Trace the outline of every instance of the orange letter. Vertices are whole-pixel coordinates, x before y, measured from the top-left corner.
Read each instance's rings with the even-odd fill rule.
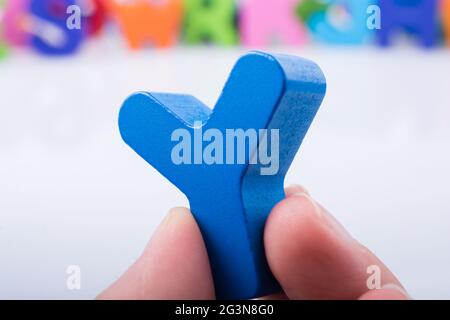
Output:
[[[161,0],[157,1],[141,0],[128,1],[126,4],[116,0],[105,0],[108,9],[120,26],[124,35],[126,38],[130,47],[136,49],[142,47],[147,42],[159,47],[166,47],[172,45],[176,40],[180,26],[182,14],[182,4],[181,0]]]
[[[442,15],[443,15],[442,19],[443,23],[443,27],[446,39],[447,44],[450,46],[450,0],[443,0],[442,3]]]

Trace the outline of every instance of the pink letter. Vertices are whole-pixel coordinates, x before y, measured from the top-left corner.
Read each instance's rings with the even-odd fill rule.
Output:
[[[297,0],[246,0],[241,9],[240,22],[240,30],[243,44],[250,46],[264,46],[270,44],[271,40],[275,39],[286,44],[296,45],[303,44],[306,40],[305,30],[296,16],[296,7],[299,1]]]
[[[7,1],[4,13],[4,36],[7,42],[13,45],[19,46],[27,44],[31,41],[31,36],[27,31],[25,26],[27,22],[27,17],[29,5],[29,0],[15,0],[11,1]]]

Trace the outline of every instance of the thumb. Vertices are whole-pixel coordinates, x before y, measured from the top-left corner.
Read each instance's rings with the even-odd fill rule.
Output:
[[[99,299],[214,299],[214,287],[206,249],[199,229],[191,213],[186,208],[175,208],[170,211],[168,215],[158,228],[140,258],[113,284],[97,297]]]

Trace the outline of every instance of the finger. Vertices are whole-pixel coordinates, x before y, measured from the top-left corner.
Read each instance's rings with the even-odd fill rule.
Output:
[[[379,273],[381,284],[390,283],[400,285],[397,279],[379,259],[350,236],[346,230],[324,209],[303,192],[291,196],[278,204],[272,211],[266,224],[264,238],[267,258],[271,269],[287,296],[292,299],[356,299],[368,290],[368,283],[369,279],[368,268],[375,266]]]
[[[388,284],[379,289],[371,290],[362,295],[358,300],[410,300],[409,295],[405,292],[403,288],[393,284]]]
[[[286,197],[289,197],[299,193],[304,193],[308,194],[307,189],[302,186],[297,184],[293,184],[285,188],[285,193]],[[259,298],[261,300],[287,300],[288,298],[284,292],[278,292],[280,293],[275,293],[270,295]]]
[[[98,298],[105,299],[215,299],[214,287],[206,249],[199,229],[191,213],[186,208],[177,208],[171,210],[166,218],[161,224],[157,230],[141,256],[125,273],[121,278],[102,293]]]

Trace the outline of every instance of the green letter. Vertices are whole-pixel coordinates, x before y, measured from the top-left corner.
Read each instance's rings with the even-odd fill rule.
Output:
[[[237,33],[235,25],[235,20],[236,8],[234,0],[185,0],[185,16],[184,21],[185,39],[189,44],[193,44],[205,41],[215,43],[227,45],[235,44],[237,41]]]
[[[0,59],[4,58],[6,56],[7,52],[7,48],[5,44],[2,40],[2,23],[3,25],[2,19],[4,11],[5,1],[4,0],[0,0]]]

